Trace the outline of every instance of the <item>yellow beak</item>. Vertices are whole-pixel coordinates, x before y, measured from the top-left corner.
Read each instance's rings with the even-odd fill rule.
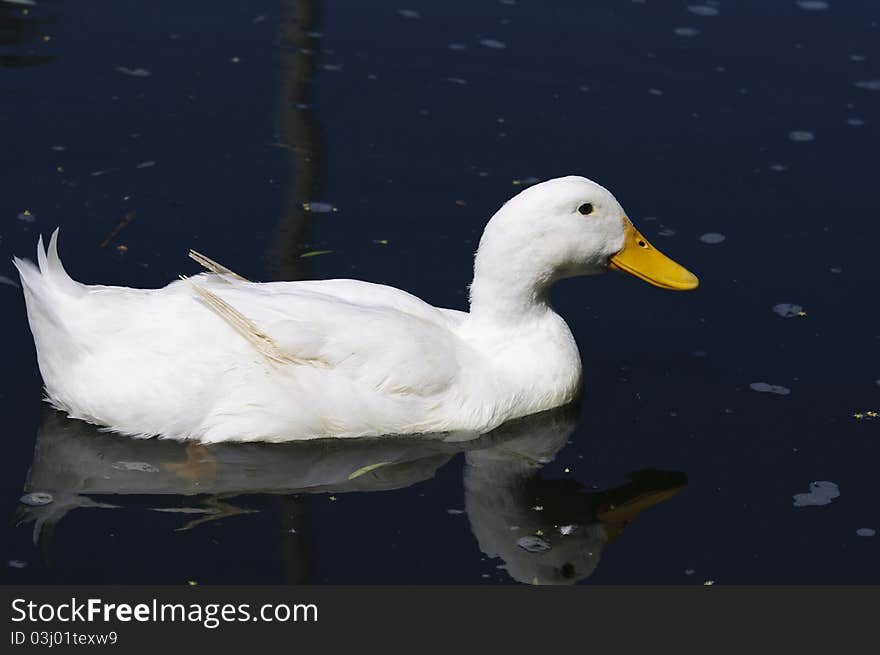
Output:
[[[625,239],[623,248],[610,259],[609,268],[631,274],[655,286],[672,290],[692,290],[698,287],[699,279],[686,269],[654,248],[634,226],[626,216],[622,218],[624,225]]]

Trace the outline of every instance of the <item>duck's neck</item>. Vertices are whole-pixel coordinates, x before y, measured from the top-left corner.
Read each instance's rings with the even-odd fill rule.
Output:
[[[492,248],[481,245],[475,260],[475,272],[470,291],[470,314],[460,327],[459,335],[489,362],[489,368],[497,374],[493,379],[497,383],[502,401],[519,416],[562,405],[574,399],[580,390],[581,366],[577,345],[567,324],[551,307],[548,300],[549,287],[555,279],[554,271],[541,265],[541,258],[513,249]]]
[[[470,316],[475,322],[511,325],[540,318],[552,312],[548,299],[549,288],[554,279],[553,271],[541,265],[526,253],[481,243],[475,259],[474,275],[470,290]]]

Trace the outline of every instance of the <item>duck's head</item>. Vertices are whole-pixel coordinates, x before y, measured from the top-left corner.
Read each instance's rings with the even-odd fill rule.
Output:
[[[487,226],[480,244],[477,263],[479,269],[481,252],[489,265],[494,268],[502,261],[515,262],[522,271],[526,264],[548,283],[566,277],[597,274],[610,269],[628,273],[658,287],[674,290],[693,290],[699,285],[697,277],[658,250],[637,230],[613,195],[599,184],[580,176],[568,176],[550,180],[525,189],[506,203],[495,215]]]

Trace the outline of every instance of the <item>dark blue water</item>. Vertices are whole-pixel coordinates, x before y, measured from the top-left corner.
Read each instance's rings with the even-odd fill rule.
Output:
[[[787,0],[705,3],[694,14],[685,2],[369,2],[45,2],[28,8],[0,0],[0,256],[0,275],[15,280],[11,255],[31,256],[37,236],[62,226],[61,253],[71,275],[85,282],[155,288],[197,269],[185,254],[193,246],[254,280],[353,277],[399,286],[439,306],[464,309],[474,250],[485,220],[524,183],[574,172],[609,186],[646,237],[701,277],[698,292],[675,295],[617,275],[561,282],[552,297],[579,342],[585,366],[585,395],[580,407],[519,423],[465,445],[413,442],[200,448],[104,435],[46,409],[20,289],[0,283],[4,363],[0,394],[4,424],[0,511],[9,518],[2,540],[2,579],[7,582],[390,583],[570,582],[605,583],[878,583],[880,536],[866,536],[879,529],[877,467],[880,451],[880,387],[876,177],[880,118],[880,43],[876,2],[831,0],[825,10],[806,10]],[[796,506],[816,480],[835,484],[839,496],[809,496],[821,505]],[[33,508],[18,502],[24,492],[51,492],[53,503]],[[784,319],[772,310],[779,303],[798,304],[804,313]],[[752,390],[754,382],[787,388],[787,395]],[[306,212],[308,202],[330,203],[337,212]],[[126,216],[129,220],[104,248],[99,246]],[[707,232],[724,234],[721,244],[700,241]]]

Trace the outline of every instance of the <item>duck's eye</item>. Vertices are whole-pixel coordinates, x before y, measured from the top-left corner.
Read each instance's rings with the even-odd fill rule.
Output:
[[[592,213],[594,209],[592,203],[584,203],[578,207],[578,212],[583,215],[588,215]]]

